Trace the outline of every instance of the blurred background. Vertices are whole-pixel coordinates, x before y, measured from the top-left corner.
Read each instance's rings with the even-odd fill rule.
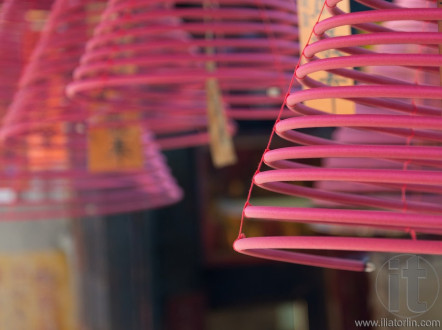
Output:
[[[289,84],[300,50],[298,23],[299,8],[294,0],[219,1],[65,0],[2,0],[0,10],[0,99],[0,174],[0,330],[111,330],[142,329],[165,330],[322,330],[355,329],[355,321],[392,317],[381,304],[376,287],[377,277],[389,278],[379,272],[363,273],[325,269],[258,259],[236,253],[231,247],[238,234],[242,211],[253,176],[267,144],[286,92],[301,89],[297,83]],[[251,221],[246,223],[249,236],[292,236],[310,234],[324,235],[323,229],[300,223]],[[305,199],[276,198],[266,190],[254,189],[253,200],[280,205],[309,206]],[[331,138],[332,127],[301,130],[313,136]],[[299,1],[313,13],[311,20],[316,18],[323,1]],[[442,303],[439,298],[424,318],[438,318]],[[199,15],[201,9],[225,9],[227,14]],[[381,255],[373,259],[377,266],[384,264],[392,255]],[[439,273],[442,266],[440,258],[427,257]],[[365,8],[354,1],[348,2],[353,12]],[[276,138],[272,147],[288,146],[287,142]],[[318,159],[306,159],[305,165],[318,165]],[[354,253],[351,257],[368,257],[363,253]],[[282,116],[289,116],[284,108]]]

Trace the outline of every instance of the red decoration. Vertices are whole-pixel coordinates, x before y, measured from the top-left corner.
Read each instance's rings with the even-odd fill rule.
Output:
[[[308,45],[303,52],[308,62],[295,70],[298,80],[309,89],[292,93],[287,100],[287,106],[296,114],[301,116],[276,121],[275,131],[280,137],[299,146],[267,150],[262,159],[272,170],[258,171],[253,183],[264,189],[282,194],[330,203],[328,207],[287,207],[251,205],[247,202],[244,211],[244,217],[265,220],[318,224],[350,229],[349,234],[341,236],[261,237],[244,238],[241,227],[239,239],[233,245],[237,251],[258,257],[303,264],[358,271],[371,270],[373,266],[365,260],[346,258],[345,253],[351,251],[442,254],[442,243],[440,239],[442,232],[442,147],[442,120],[441,113],[442,89],[438,80],[442,57],[439,53],[425,51],[416,44],[435,50],[442,41],[442,36],[433,30],[442,18],[442,8],[405,8],[380,0],[357,0],[375,9],[346,14],[335,6],[340,0],[328,0],[325,4],[333,16],[316,24],[313,31],[320,39]],[[305,103],[318,99],[347,99],[357,104],[357,114],[348,115],[328,114]],[[321,70],[337,75],[353,79],[358,83],[353,86],[327,86],[310,75]],[[326,137],[309,134],[304,130],[319,127],[338,128],[340,133],[351,131],[351,139],[334,140]],[[431,22],[428,29],[416,28],[412,31],[403,32],[397,26],[376,24],[376,22],[405,21]],[[391,232],[412,238],[362,237],[354,234],[353,229],[362,228],[378,229],[378,235]],[[407,80],[402,76],[394,77],[392,65],[400,71],[404,69],[431,77],[427,81]],[[334,38],[329,30],[342,25],[349,25],[365,33]],[[366,49],[367,45],[386,45],[405,44],[412,46],[386,53],[381,49]],[[338,257],[288,251],[289,250],[342,251]],[[335,49],[348,55],[321,59],[315,56],[320,52]],[[330,159],[350,160],[346,162],[328,160],[321,166],[304,160],[325,160]],[[324,182],[327,186],[316,184]]]
[[[72,73],[84,51],[85,43],[91,35],[104,7],[105,1],[72,1],[56,0],[41,37],[31,56],[29,64],[21,77],[18,89],[4,119],[0,135],[9,154],[9,158],[3,160],[7,167],[1,182],[2,187],[1,220],[24,220],[109,214],[163,206],[180,200],[181,194],[149,132],[135,127],[143,153],[139,158],[144,159],[140,166],[123,170],[117,167],[102,173],[91,173],[88,168],[86,153],[88,146],[87,137],[88,127],[82,122],[87,112],[80,106],[65,97],[65,87],[72,78]],[[109,133],[111,138],[109,145],[104,144],[102,148],[108,148],[110,158],[118,164],[125,164],[131,146],[113,130]],[[26,184],[17,186],[18,181]]]

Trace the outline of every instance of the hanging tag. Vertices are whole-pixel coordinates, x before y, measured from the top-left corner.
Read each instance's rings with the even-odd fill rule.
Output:
[[[64,123],[48,124],[27,137],[28,151],[28,160],[30,169],[36,171],[43,170],[66,169],[69,163],[69,151],[66,147],[68,142],[68,138],[65,131]],[[48,81],[48,92],[45,104],[44,114],[47,119],[58,116],[61,108],[65,106],[67,102],[64,93],[65,77],[60,75],[53,75]]]
[[[325,0],[297,0],[297,6],[299,26],[299,36],[301,49],[304,49],[309,37],[318,17]],[[305,105],[318,109],[325,112],[339,114],[351,114],[355,113],[355,107],[354,102],[342,99],[322,99],[318,100],[313,100],[304,102]],[[354,80],[336,75],[323,71],[308,75],[314,79],[330,86],[345,86],[354,85]],[[345,36],[351,34],[350,26],[342,26],[326,32],[330,36]],[[316,55],[320,58],[343,56],[341,52],[334,50],[330,50]],[[350,5],[349,0],[344,0],[339,3],[339,8],[346,12],[350,12]],[[325,8],[320,20],[323,20],[331,16]],[[310,44],[317,40],[313,34]]]
[[[142,139],[142,130],[140,126],[136,124],[116,127],[90,127],[88,130],[88,167],[91,172],[103,172],[127,170],[142,170],[144,167],[144,157]]]
[[[51,124],[53,125],[48,125],[37,132],[28,136],[27,139],[27,144],[28,166],[31,171],[56,170],[67,169],[69,157],[69,150],[66,148],[68,140],[61,124]]]
[[[222,104],[221,94],[217,80],[214,78],[209,78],[206,82],[207,110],[209,123],[210,146],[212,158],[215,167],[221,167],[230,165],[236,163],[236,156],[234,151],[233,142],[227,128],[227,121]]]
[[[206,81],[206,88],[207,108],[211,154],[213,163],[215,167],[221,167],[231,165],[237,162],[232,139],[228,131],[228,125],[226,116],[223,105],[221,91],[218,82],[216,78],[208,78]],[[206,61],[206,70],[211,73],[216,71],[216,63],[213,61]],[[206,40],[213,40],[214,36],[212,31],[206,31],[205,36]],[[214,54],[214,47],[206,47],[206,55],[210,56]],[[212,3],[205,1],[203,5],[206,10],[210,10]]]
[[[49,329],[72,330],[77,328],[74,313],[74,300],[71,288],[70,277],[67,260],[63,254],[56,250],[49,250],[38,252],[14,253],[1,253],[0,258],[0,323],[2,329]]]
[[[124,171],[140,170],[144,169],[145,160],[142,136],[142,127],[137,123],[139,118],[137,114],[129,111],[124,114],[113,114],[107,115],[102,118],[97,118],[97,126],[89,126],[88,131],[88,167],[89,171],[94,172]],[[101,92],[101,96],[106,102],[110,102],[114,99],[120,99],[121,97],[117,91],[110,89]],[[120,74],[135,74],[138,68],[135,66],[125,66],[120,68]],[[106,113],[106,104],[103,109],[101,105],[98,104],[91,107],[93,112],[98,113]],[[110,124],[109,128],[106,123]]]
[[[31,170],[37,171],[44,170],[59,170],[68,168],[69,161],[69,151],[67,147],[68,140],[63,123],[52,123],[44,126],[40,129],[27,137],[27,142],[28,146],[27,150],[29,166]],[[64,93],[65,77],[61,75],[55,75],[49,78],[47,87],[48,91],[45,102],[44,116],[48,119],[59,116],[60,111],[67,103]]]

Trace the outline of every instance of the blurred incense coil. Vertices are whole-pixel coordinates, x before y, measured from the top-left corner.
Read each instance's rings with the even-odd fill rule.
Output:
[[[48,12],[52,4],[51,0],[42,1],[32,0],[25,0],[21,1],[7,0],[2,5],[0,12],[0,40],[3,49],[0,53],[0,65],[2,73],[0,77],[0,117],[3,116],[8,106],[11,102],[23,69],[26,65],[33,49],[39,38],[41,30]]]
[[[108,103],[112,112],[136,112],[157,135],[161,146],[168,133],[189,136],[194,131],[204,132],[207,125],[206,113],[207,83],[212,79],[216,80],[227,116],[236,119],[269,119],[274,117],[279,108],[296,62],[298,51],[295,3],[286,0],[266,1],[196,0],[188,1],[153,1],[139,0],[130,2],[115,0],[110,2],[74,75],[74,81],[68,88],[69,95],[78,101]],[[233,123],[229,122],[229,131],[233,133]],[[169,142],[165,147],[174,147]],[[200,139],[200,143],[208,142]]]
[[[87,216],[117,213],[164,206],[179,200],[182,194],[171,174],[162,155],[158,149],[150,132],[143,128],[122,127],[126,132],[130,130],[138,150],[133,150],[123,135],[114,130],[105,132],[105,138],[98,147],[103,149],[103,159],[99,159],[100,163],[113,162],[113,166],[90,170],[87,154],[90,147],[89,128],[84,122],[86,111],[79,105],[66,98],[65,87],[72,78],[72,73],[80,58],[105,5],[105,1],[79,1],[75,2],[56,0],[40,39],[31,56],[29,63],[21,76],[19,87],[5,116],[0,134],[5,155],[1,160],[3,173],[0,190],[0,208],[2,220],[21,220]],[[131,158],[136,157],[135,165]]]

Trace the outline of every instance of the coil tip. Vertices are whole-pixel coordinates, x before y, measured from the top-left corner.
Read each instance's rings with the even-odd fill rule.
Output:
[[[375,264],[371,262],[366,262],[365,265],[365,272],[373,272],[376,268]]]

